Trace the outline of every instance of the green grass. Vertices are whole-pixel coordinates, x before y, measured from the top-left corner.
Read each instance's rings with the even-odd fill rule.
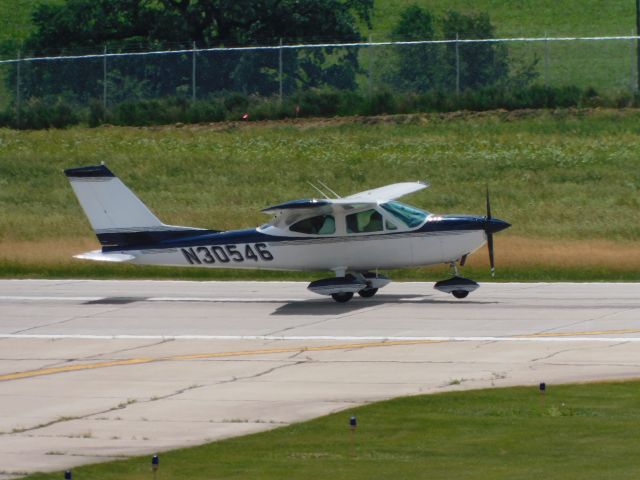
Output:
[[[567,111],[532,113],[398,117],[372,125],[375,119],[323,125],[312,121],[296,124],[280,122],[214,129],[205,127],[183,128],[112,128],[27,131],[0,130],[0,240],[39,240],[45,231],[49,239],[87,237],[92,233],[62,172],[63,168],[105,162],[167,223],[226,229],[258,225],[269,219],[259,209],[285,200],[318,195],[306,182],[324,181],[342,195],[394,182],[427,179],[433,186],[410,197],[410,202],[437,213],[484,213],[485,184],[491,187],[495,215],[513,222],[512,235],[558,239],[608,239],[634,242],[640,238],[638,218],[640,179],[637,156],[640,145],[640,111],[567,112]]]
[[[408,202],[437,213],[484,214],[484,185],[491,186],[494,215],[513,223],[512,229],[498,235],[498,262],[504,279],[542,280],[559,279],[638,279],[640,224],[636,221],[640,205],[640,172],[637,157],[640,141],[640,111],[558,111],[414,116],[327,122],[274,122],[217,128],[202,126],[186,128],[112,128],[27,131],[0,130],[0,258],[0,276],[99,276],[166,277],[167,270],[122,268],[118,266],[87,266],[70,255],[96,247],[94,236],[62,172],[63,168],[106,162],[166,223],[223,229],[260,225],[269,219],[259,209],[287,200],[318,195],[306,182],[324,181],[342,195],[395,182],[427,178],[433,187],[407,198]],[[518,246],[522,251],[508,251],[515,239],[537,239],[566,250],[548,263],[543,255],[536,266],[525,261],[539,255],[537,244]],[[190,278],[246,278],[246,274],[175,270],[175,275]],[[619,246],[628,249],[621,259],[592,263],[595,257]],[[586,245],[592,241],[611,241],[569,262],[577,244]],[[399,278],[423,278],[430,274],[414,270]],[[260,278],[301,278],[295,275],[259,274]]]
[[[444,15],[449,9],[464,12],[487,12],[496,28],[499,37],[541,36],[608,36],[629,34],[635,30],[635,3],[624,0],[564,0],[560,2],[551,0],[397,0],[375,0],[372,34],[384,38],[390,33],[400,17],[400,12],[410,5],[415,4],[427,9],[438,15]]]
[[[451,479],[612,479],[637,478],[640,444],[637,440],[640,425],[640,382],[615,383],[550,386],[543,401],[536,387],[483,390],[401,398],[349,410],[303,423],[262,433],[160,454],[159,478],[199,480],[259,478],[368,479],[406,478]],[[134,480],[150,477],[150,455],[127,460],[75,468],[74,478]],[[351,415],[357,415],[358,427],[352,448],[348,421]],[[28,476],[33,480],[62,478],[61,472]]]

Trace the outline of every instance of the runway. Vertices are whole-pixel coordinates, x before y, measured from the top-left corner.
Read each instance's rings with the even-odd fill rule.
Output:
[[[0,280],[0,478],[11,478],[32,472],[68,468],[79,464],[143,454],[273,428],[369,402],[405,395],[494,386],[552,384],[556,383],[640,377],[640,284],[486,284],[462,301],[433,290],[433,283],[392,283],[374,297],[340,304],[308,292],[303,282],[182,282],[164,281]]]

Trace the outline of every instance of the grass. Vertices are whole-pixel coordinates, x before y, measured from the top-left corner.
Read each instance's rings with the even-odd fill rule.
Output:
[[[310,421],[261,433],[160,454],[159,478],[187,479],[296,478],[333,479],[423,478],[438,479],[573,479],[632,478],[637,477],[640,446],[637,441],[637,432],[640,427],[640,382],[549,386],[543,400],[535,387],[480,390],[401,398],[352,409]],[[134,480],[150,477],[150,456],[75,468],[74,478]],[[350,415],[356,415],[359,424],[353,439],[347,425]],[[29,475],[30,480],[61,478],[61,473]]]
[[[433,187],[406,199],[432,212],[484,214],[484,186],[490,183],[494,215],[512,223],[514,227],[497,236],[497,259],[502,279],[582,278],[581,272],[590,272],[594,279],[638,279],[640,267],[638,210],[640,206],[640,178],[636,153],[640,144],[640,111],[606,111],[602,110],[401,116],[357,119],[292,121],[186,127],[73,129],[58,131],[0,131],[0,276],[113,275],[116,271],[125,276],[164,276],[163,270],[89,265],[70,259],[71,254],[97,248],[94,236],[61,170],[67,167],[105,162],[167,223],[226,229],[258,225],[269,219],[259,209],[285,200],[315,196],[308,182],[323,181],[343,195],[397,181],[428,179]],[[245,278],[246,273],[218,273],[171,270],[188,278]],[[484,271],[484,252],[469,266]],[[413,271],[400,278],[424,278],[424,271]],[[260,278],[283,278],[281,274],[260,274]]]

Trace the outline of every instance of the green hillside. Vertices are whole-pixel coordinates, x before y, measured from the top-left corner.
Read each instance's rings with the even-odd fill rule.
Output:
[[[625,0],[566,0],[559,2],[551,0],[375,0],[372,31],[363,28],[363,34],[371,33],[374,39],[386,39],[403,9],[412,4],[417,4],[438,14],[451,9],[463,11],[479,11],[488,12],[500,36],[545,36],[582,36],[619,35],[628,34],[635,30],[635,5],[633,1]],[[0,41],[9,39],[22,40],[27,36],[31,28],[30,13],[35,6],[42,3],[58,3],[64,0],[0,0]]]
[[[625,35],[635,31],[635,2],[626,0],[564,0],[560,2],[551,0],[375,0],[372,35],[376,38],[385,38],[398,20],[400,12],[409,5],[414,4],[424,7],[437,14],[452,10],[467,12],[488,12],[500,37],[539,36],[604,36]]]
[[[60,3],[64,0],[0,0],[0,42],[12,41],[18,44],[27,37],[32,28],[31,21],[31,13],[36,6],[45,3],[51,4]]]

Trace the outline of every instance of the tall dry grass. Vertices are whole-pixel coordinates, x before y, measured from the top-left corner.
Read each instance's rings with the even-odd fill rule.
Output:
[[[626,272],[640,271],[640,247],[637,243],[600,240],[554,240],[504,235],[497,234],[495,238],[496,263],[499,269],[507,267],[518,269],[547,266],[559,269],[607,269]],[[73,255],[100,248],[98,242],[93,238],[72,238],[35,241],[8,240],[0,243],[0,262],[9,262],[31,266],[51,267],[75,264],[80,261],[73,258]],[[485,268],[489,265],[485,246],[469,257],[467,265],[471,267]]]

